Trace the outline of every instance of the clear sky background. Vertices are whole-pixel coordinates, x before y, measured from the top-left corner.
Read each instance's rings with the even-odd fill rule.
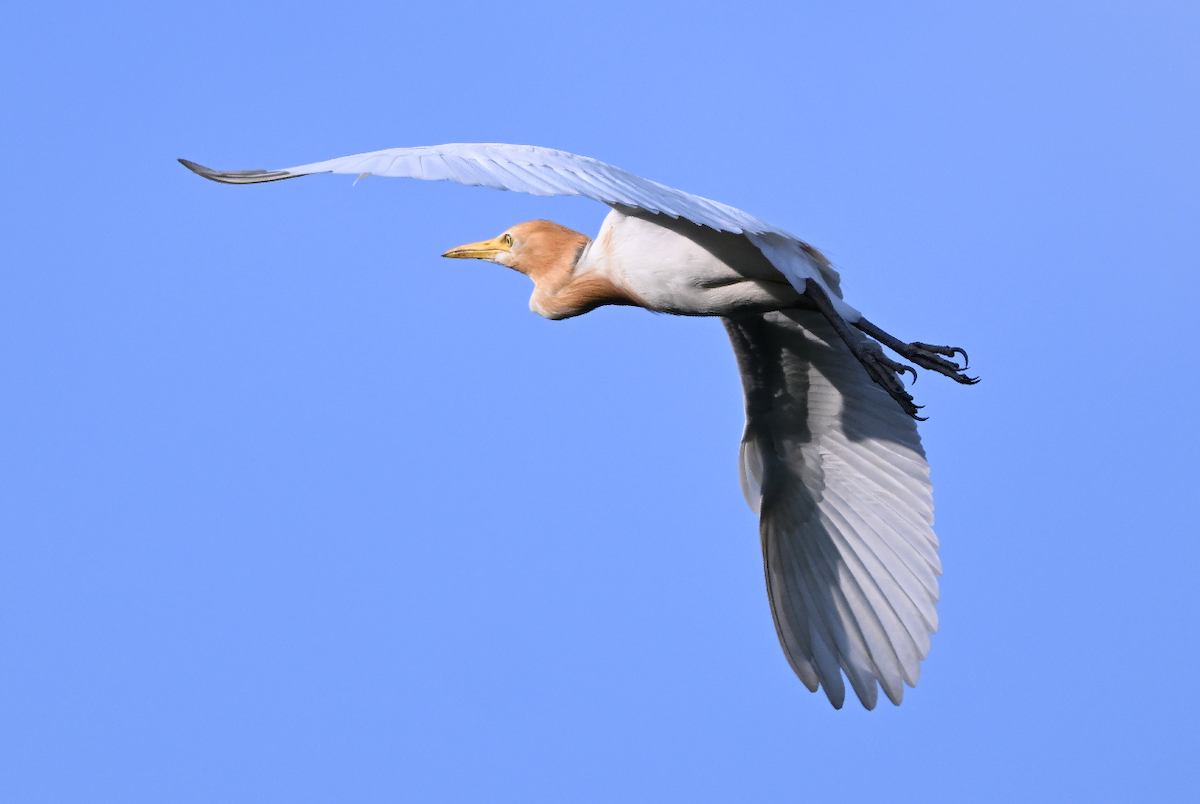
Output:
[[[1200,256],[1200,6],[1193,2],[854,3],[393,3],[6,3],[0,13],[0,101],[5,167],[0,212],[0,799],[15,802],[889,802],[1194,801],[1198,779],[1197,321]],[[413,181],[319,177],[254,187],[221,187],[186,172],[177,156],[222,169],[275,168],[388,147],[459,141],[524,142],[574,151],[742,208],[808,238],[841,267],[848,301],[898,336],[965,346],[984,382],[968,389],[925,372],[915,388],[934,480],[944,566],[940,627],[920,683],[899,708],[834,710],[792,675],[775,640],[762,580],[756,521],[739,494],[735,460],[744,415],[734,360],[720,324],[610,308],[561,323],[528,312],[529,281],[492,264],[440,259],[441,251],[541,216],[594,234],[606,211],[600,204]]]

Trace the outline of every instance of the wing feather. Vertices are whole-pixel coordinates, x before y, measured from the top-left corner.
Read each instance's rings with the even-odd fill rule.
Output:
[[[927,464],[913,421],[870,379],[820,313],[790,310],[725,320],[737,357],[746,398],[747,424],[740,455],[743,489],[751,506],[759,511],[767,588],[777,632],[790,665],[810,690],[822,687],[834,707],[841,707],[845,696],[844,676],[865,708],[874,708],[880,687],[893,703],[901,703],[905,685],[915,686],[937,624],[936,607],[940,569],[932,527],[932,492]]]
[[[903,571],[895,562],[888,562],[889,555],[873,527],[855,512],[852,501],[836,498],[830,518],[840,553],[855,568],[850,577],[868,598],[890,648],[890,658],[895,660],[897,673],[911,686],[915,686],[920,670],[920,662],[928,651],[922,652],[918,640],[922,638],[928,644],[926,625],[912,604],[912,588],[896,578],[907,580]],[[889,698],[897,702],[902,693],[901,689],[889,693]],[[879,665],[880,647],[871,650]]]

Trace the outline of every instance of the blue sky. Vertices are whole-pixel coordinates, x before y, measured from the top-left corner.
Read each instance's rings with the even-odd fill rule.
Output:
[[[1198,533],[1193,518],[1200,187],[1200,10],[1192,3],[605,3],[76,4],[13,2],[0,11],[0,139],[8,156],[0,206],[0,796],[17,802],[732,801],[1186,801],[1197,789]],[[834,710],[791,675],[775,639],[762,582],[756,523],[739,493],[735,462],[743,415],[734,360],[720,324],[610,308],[561,323],[528,312],[528,280],[490,264],[441,260],[441,251],[541,216],[593,233],[606,212],[599,204],[421,182],[323,177],[241,189],[201,181],[173,161],[180,156],[222,169],[275,168],[379,148],[457,141],[523,142],[571,150],[745,209],[809,239],[841,267],[848,301],[896,335],[965,346],[984,382],[968,389],[926,373],[915,387],[933,474],[944,567],[940,627],[920,683],[900,708]]]

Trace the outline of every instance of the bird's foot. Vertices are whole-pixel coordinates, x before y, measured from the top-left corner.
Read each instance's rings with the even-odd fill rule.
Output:
[[[979,377],[969,377],[964,373],[970,363],[965,350],[959,347],[937,346],[916,342],[905,345],[907,349],[895,351],[921,367],[938,372],[961,384],[973,385],[979,382]],[[962,355],[962,365],[944,358],[954,358],[958,355]]]
[[[856,346],[851,346],[851,351],[863,366],[873,381],[887,391],[908,415],[922,422],[928,417],[920,417],[917,412],[922,406],[916,405],[912,397],[907,391],[901,380],[904,373],[911,373],[914,383],[917,375],[915,369],[886,357],[879,343],[863,338]]]
[[[961,384],[973,385],[979,382],[979,377],[969,377],[964,373],[970,363],[967,354],[962,348],[956,347],[931,345],[919,342],[905,343],[872,324],[864,318],[855,323],[855,326],[869,336],[920,367],[940,373]],[[963,357],[961,365],[952,358]]]

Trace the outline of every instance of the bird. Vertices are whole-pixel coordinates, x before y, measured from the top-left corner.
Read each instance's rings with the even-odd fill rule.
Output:
[[[902,341],[876,326],[843,300],[839,273],[819,250],[784,230],[730,206],[656,183],[592,158],[540,146],[460,143],[387,149],[278,170],[217,171],[180,158],[181,164],[204,178],[227,184],[257,184],[326,173],[439,180],[545,196],[583,196],[610,208],[595,239],[549,220],[522,221],[492,238],[448,249],[442,257],[486,260],[524,274],[533,281],[530,310],[552,320],[568,319],[607,305],[636,306],[661,314],[720,317],[731,341],[743,388],[746,420],[738,455],[739,484],[747,503],[758,517],[767,593],[776,632],[789,666],[810,692],[822,690],[835,709],[844,707],[847,681],[864,708],[875,709],[880,688],[895,706],[902,702],[906,687],[915,687],[937,626],[938,580],[941,576],[929,468],[917,429],[919,409],[901,379],[916,369],[886,356],[885,347],[907,361],[967,385],[979,382],[966,374],[968,358],[963,348]]]

